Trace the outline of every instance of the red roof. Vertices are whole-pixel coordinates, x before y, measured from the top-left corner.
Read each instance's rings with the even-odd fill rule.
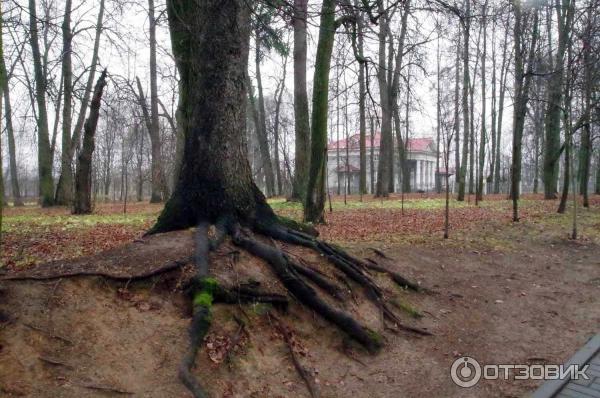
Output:
[[[410,151],[427,151],[428,146],[433,142],[433,138],[408,138],[407,149]],[[356,134],[349,137],[348,140],[350,144],[349,147],[350,150],[359,150],[359,142],[360,134]],[[337,149],[339,144],[339,149],[346,149],[346,139],[338,141],[333,141],[328,144],[328,149],[333,150]],[[375,148],[379,148],[380,145],[381,133],[376,133],[373,138],[373,143]],[[371,148],[371,138],[370,134],[367,134],[366,141],[366,148]],[[396,142],[395,137],[393,142]]]

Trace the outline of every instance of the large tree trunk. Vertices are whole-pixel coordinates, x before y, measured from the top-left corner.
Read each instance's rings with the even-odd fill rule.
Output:
[[[308,175],[310,147],[310,128],[308,102],[308,97],[306,87],[307,37],[307,12],[308,0],[294,0],[294,15],[293,19],[294,37],[294,108],[295,130],[295,158],[294,177],[292,199],[302,201],[304,200]]]
[[[393,159],[390,155],[391,150],[393,154],[392,119],[392,113],[390,96],[391,92],[390,88],[391,82],[388,81],[388,71],[391,66],[387,61],[386,50],[388,43],[389,28],[386,11],[382,2],[379,2],[379,10],[380,14],[379,29],[378,35],[379,39],[377,78],[379,85],[379,91],[381,110],[381,136],[379,150],[379,157],[376,190],[375,197],[385,197],[389,196],[390,189],[390,178],[393,178],[392,173],[392,166],[391,162]]]
[[[106,83],[106,70],[104,70],[100,76],[96,84],[90,107],[90,114],[84,125],[84,134],[82,150],[79,154],[75,179],[75,192],[73,214],[90,214],[92,210],[91,190],[92,184],[92,158],[95,147],[95,134],[99,117],[102,93]]]
[[[253,181],[245,141],[248,45],[249,29],[249,11],[245,3],[240,0],[190,2],[182,0],[170,0],[168,4],[169,21],[173,51],[181,78],[180,91],[181,124],[185,139],[183,159],[179,179],[172,194],[153,229],[154,233],[195,226],[201,221],[216,222],[220,216],[229,215],[245,222],[252,222],[254,217],[273,217],[263,195]]]
[[[289,244],[302,245],[326,257],[341,271],[365,288],[369,297],[385,316],[401,327],[400,321],[385,303],[382,291],[368,275],[364,263],[339,249],[297,230],[298,224],[289,222],[284,226],[267,203],[265,198],[253,181],[245,144],[248,45],[250,10],[245,0],[168,0],[167,5],[173,50],[181,78],[182,126],[185,137],[185,147],[179,181],[151,233],[197,226],[195,269],[190,285],[190,292],[193,299],[193,313],[190,329],[189,348],[179,370],[180,379],[191,391],[195,398],[208,396],[191,372],[199,346],[210,326],[210,309],[214,295],[219,289],[217,280],[209,277],[208,253],[214,245],[207,237],[209,224],[214,223],[218,237],[231,236],[234,244],[267,262],[284,286],[303,304],[337,326],[371,352],[375,352],[381,345],[380,336],[360,324],[344,312],[327,303],[300,275],[291,257],[279,248],[253,239],[249,233],[258,233]],[[335,29],[333,1],[326,0],[322,14],[321,35],[317,57],[313,119],[313,154],[325,155],[329,63]],[[312,164],[308,187],[316,188],[324,176],[322,157]],[[403,286],[419,290],[418,285],[402,282]],[[424,335],[428,332],[413,328],[404,328]],[[315,189],[306,197],[314,199]]]
[[[64,102],[62,116],[62,140],[61,163],[61,174],[58,181],[55,199],[55,203],[59,205],[69,205],[72,200],[72,182],[73,174],[71,164],[72,158],[68,158],[71,145],[72,104],[72,91],[73,87],[72,80],[72,43],[71,20],[71,10],[72,0],[66,0],[65,5],[65,12],[62,25],[63,46],[62,61],[62,77]]]
[[[329,75],[334,38],[337,26],[335,18],[336,0],[324,0],[321,12],[319,35],[315,64],[313,84],[313,101],[311,127],[311,152],[309,172],[304,209],[304,221],[318,223],[324,222],[325,184],[327,169],[327,131],[329,88]]]
[[[41,205],[45,207],[50,206],[54,204],[54,188],[53,184],[51,152],[49,137],[49,130],[46,103],[46,86],[47,88],[46,76],[42,67],[42,61],[38,38],[38,21],[35,0],[29,0],[29,39],[32,50],[32,54],[34,67],[35,87],[35,98],[37,106],[38,158],[39,193]]]
[[[63,50],[67,58],[63,60],[61,78],[64,98],[63,119],[63,148],[61,156],[61,172],[57,183],[55,199],[58,200],[57,204],[68,205],[72,201],[73,179],[72,161],[76,151],[79,147],[86,114],[92,92],[99,55],[100,40],[103,28],[104,6],[106,0],[100,0],[99,9],[96,24],[94,45],[89,73],[75,126],[72,131],[72,137],[70,134],[70,130],[73,116],[70,101],[72,97],[72,71],[71,62],[72,40],[73,38],[70,26],[70,15],[67,15],[67,10],[70,14],[71,8],[70,1],[66,5],[62,28],[63,30]],[[71,83],[67,83],[66,75],[70,75],[68,79]],[[66,120],[68,126],[64,125]],[[69,131],[65,130],[68,127]],[[68,115],[67,119],[64,118]]]

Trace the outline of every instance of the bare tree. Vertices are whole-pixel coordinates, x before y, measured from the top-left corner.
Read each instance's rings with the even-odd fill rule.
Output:
[[[95,87],[90,108],[90,114],[84,125],[84,136],[82,149],[78,157],[77,169],[75,179],[75,192],[73,214],[90,214],[92,210],[91,194],[92,158],[95,147],[94,143],[100,108],[103,90],[106,84],[106,69],[101,74]]]

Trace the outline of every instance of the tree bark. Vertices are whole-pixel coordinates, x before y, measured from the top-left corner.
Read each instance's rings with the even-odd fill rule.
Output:
[[[359,60],[359,73],[358,77],[359,83],[359,152],[360,165],[359,186],[359,194],[363,195],[367,193],[367,171],[366,148],[366,93],[367,89],[366,84],[366,78],[365,74],[366,70],[366,64],[363,60]],[[364,23],[361,15],[359,15],[357,21],[358,56],[362,58],[364,57]]]
[[[492,48],[491,52],[492,62],[491,95],[491,133],[490,140],[491,144],[489,173],[487,179],[487,192],[490,193],[492,188],[496,159],[496,127],[497,109],[496,86],[497,82],[496,75],[497,77],[496,68],[496,21],[494,17],[493,21],[492,36]]]
[[[256,82],[257,80],[258,108],[259,124],[256,129],[263,168],[265,176],[266,188],[266,193],[267,197],[272,197],[275,193],[275,184],[273,172],[273,167],[269,147],[269,143],[266,126],[266,114],[264,100],[261,71],[260,67],[261,61],[261,47],[262,45],[258,31],[257,31],[255,37],[256,41],[255,62]]]
[[[508,68],[510,62],[507,55],[509,29],[505,29],[505,35],[503,43],[503,49],[502,62],[500,71],[498,113],[496,135],[496,152],[494,170],[494,194],[500,194],[501,166],[501,146],[502,128],[504,108],[504,102],[506,90],[506,80]]]
[[[60,204],[67,205],[72,195],[72,162],[76,151],[79,147],[81,139],[81,135],[87,111],[92,93],[96,70],[98,64],[100,40],[103,28],[103,21],[105,6],[105,0],[100,0],[95,32],[94,45],[88,78],[86,84],[83,98],[81,102],[79,112],[72,135],[68,138],[69,145],[65,154],[64,145],[61,157],[61,173],[58,180],[56,190],[56,197],[61,199]],[[69,64],[71,61],[72,41],[73,37],[71,32],[68,36],[68,48]],[[63,58],[63,70],[60,77],[63,81],[63,95],[67,95],[64,91],[66,84],[64,80],[65,68],[66,66]],[[65,32],[63,27],[63,52],[65,49]],[[68,122],[70,125],[72,121],[72,109],[68,111],[70,116]],[[72,97],[72,85],[71,83],[68,95]],[[65,136],[64,123],[63,125],[63,140]],[[63,117],[66,111],[63,108]],[[72,67],[70,74],[72,80]],[[68,18],[66,14],[64,18]],[[67,27],[69,31],[71,27]]]
[[[461,167],[460,138],[460,108],[459,103],[460,99],[460,62],[461,56],[460,47],[460,35],[458,35],[456,47],[455,68],[455,79],[454,102],[454,125],[453,125],[455,141],[455,183],[457,182]],[[445,173],[449,173],[448,169]]]
[[[463,52],[462,56],[463,66],[463,79],[462,96],[463,118],[463,126],[462,161],[459,174],[459,187],[457,201],[464,201],[465,193],[467,165],[467,161],[469,152],[470,121],[469,102],[469,89],[470,85],[469,58],[470,30],[470,0],[465,0],[465,13],[461,21],[463,33]]]
[[[0,67],[5,76],[2,81],[2,87],[4,99],[5,123],[7,135],[7,140],[9,156],[9,161],[11,185],[14,206],[19,207],[24,205],[21,195],[20,190],[16,156],[16,150],[12,117],[12,109],[10,96],[9,79],[9,75],[6,68],[5,62],[3,56],[0,59]]]
[[[591,6],[588,10],[586,28],[583,37],[583,53],[584,75],[584,116],[583,114],[584,121],[579,154],[579,173],[580,191],[583,197],[583,206],[587,208],[589,204],[588,184],[590,176],[592,145],[591,122],[591,110],[592,90],[594,82],[594,68],[591,51],[592,43],[592,34],[593,20],[595,19]]]
[[[250,167],[247,157],[246,141],[244,135],[246,121],[248,41],[249,35],[249,9],[242,0],[208,0],[197,3],[183,0],[169,0],[167,4],[172,46],[181,80],[180,89],[181,126],[185,139],[183,159],[179,179],[171,196],[151,232],[161,232],[195,226],[201,221],[216,222],[223,214],[238,218],[243,222],[252,222],[255,217],[271,217],[272,213],[263,195],[253,181]]]
[[[486,68],[487,46],[487,0],[483,6],[482,28],[483,30],[483,49],[481,57],[481,96],[482,100],[481,107],[482,105],[481,118],[481,133],[479,143],[479,155],[478,174],[476,192],[476,202],[483,200],[484,171],[485,161],[486,135],[487,135],[486,126],[486,105],[487,101],[486,92]]]
[[[304,210],[304,220],[307,222],[320,223],[324,222],[325,184],[327,169],[326,165],[328,108],[329,90],[329,75],[335,31],[338,26],[335,19],[336,0],[323,0],[320,21],[319,35],[315,63],[315,69],[313,83],[313,101],[311,127],[311,155]]]
[[[294,50],[293,54],[294,62],[294,108],[295,130],[295,157],[294,178],[292,196],[293,200],[304,201],[308,176],[310,148],[310,127],[308,103],[308,97],[306,83],[307,41],[307,14],[308,0],[294,0],[294,14],[293,18],[294,40]]]
[[[92,158],[95,147],[95,136],[100,109],[103,90],[106,85],[106,69],[101,74],[96,84],[90,107],[90,114],[84,125],[84,134],[82,150],[78,157],[78,161],[75,179],[75,192],[73,214],[90,214],[92,211],[91,190],[92,182]]]
[[[0,60],[1,58],[0,67],[0,91],[3,91],[5,88],[5,83],[8,79],[7,78],[7,73],[4,60],[3,45],[2,35],[3,31],[3,20],[2,5],[0,2]],[[2,164],[3,164],[2,160],[3,146],[2,148],[1,133],[0,135],[0,246],[2,243],[2,235],[3,209],[5,204],[4,197],[5,194],[4,189],[4,181]],[[2,97],[0,95],[0,100]],[[1,113],[1,106],[0,111]]]
[[[560,120],[563,92],[564,74],[565,76],[564,63],[565,55],[570,35],[574,13],[574,0],[565,0],[561,2],[556,1],[555,9],[557,14],[558,44],[556,51],[556,56],[553,65],[554,69],[551,74],[548,80],[547,93],[547,104],[545,120],[545,139],[543,176],[545,197],[547,199],[555,199],[557,191],[558,169],[561,151],[560,134]]]
[[[279,129],[280,125],[280,112],[283,93],[285,90],[285,82],[287,71],[287,55],[285,55],[281,80],[276,91],[276,101],[273,130],[274,138],[274,152],[275,168],[277,183],[277,195],[282,195],[283,188],[282,177],[279,153],[279,149],[280,133]]]
[[[148,0],[148,4],[150,51],[150,122],[149,131],[151,142],[151,148],[152,156],[151,165],[152,189],[150,203],[157,203],[167,200],[169,196],[169,190],[164,170],[162,159],[162,145],[160,136],[158,108],[157,71],[156,54],[156,31],[155,8],[154,0]]]
[[[515,19],[514,27],[515,65],[515,78],[514,101],[513,124],[513,133],[511,179],[511,194],[513,205],[513,221],[519,221],[518,204],[521,178],[522,156],[522,140],[530,86],[532,81],[533,63],[537,43],[539,14],[537,9],[533,10],[534,16],[529,52],[527,55],[524,44],[523,19],[521,7],[521,3],[517,0],[513,0],[513,4]],[[525,70],[525,63],[527,63],[527,70]]]
[[[32,54],[34,67],[35,87],[35,96],[37,107],[38,153],[39,194],[42,207],[50,206],[54,204],[54,190],[52,172],[51,150],[49,139],[49,130],[46,103],[46,91],[47,85],[46,76],[42,67],[42,61],[38,38],[38,21],[35,0],[29,0],[29,39],[32,50]]]
[[[71,164],[72,158],[68,157],[71,145],[72,103],[72,92],[73,88],[72,77],[72,42],[71,19],[71,14],[72,0],[65,0],[65,12],[61,28],[63,40],[62,65],[62,77],[64,102],[62,116],[62,140],[61,163],[61,174],[57,186],[55,201],[56,205],[69,205],[72,200],[72,183],[73,173]]]

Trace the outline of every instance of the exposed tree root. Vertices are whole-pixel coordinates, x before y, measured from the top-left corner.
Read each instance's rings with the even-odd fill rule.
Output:
[[[58,273],[44,275],[30,274],[25,271],[19,273],[3,275],[0,275],[0,280],[12,281],[35,280],[53,280],[68,277],[91,276],[97,276],[116,281],[133,281],[146,279],[177,269],[182,267],[193,261],[193,257],[187,257],[182,259],[170,261],[157,268],[147,272],[133,274],[115,275],[111,273],[102,271],[89,271],[83,270],[71,272],[56,272]]]
[[[306,385],[312,398],[320,398],[320,392],[318,387],[314,379],[310,373],[300,362],[293,348],[291,337],[291,332],[289,328],[279,319],[275,318],[279,332],[282,334],[284,342],[285,342],[291,357],[293,363],[296,370]]]
[[[291,261],[288,257],[288,261],[297,273],[303,276],[308,279],[320,288],[322,289],[330,295],[340,301],[344,301],[344,295],[341,289],[334,283],[329,281],[325,276],[314,270],[308,267],[303,266],[298,263]]]
[[[417,284],[408,280],[403,276],[380,265],[372,259],[366,259],[367,261],[363,263],[365,267],[371,270],[378,272],[385,273],[390,276],[393,281],[401,287],[412,290],[418,292],[425,292],[429,289],[424,288]]]
[[[278,277],[287,289],[302,303],[316,312],[323,317],[337,326],[343,331],[360,343],[371,352],[377,352],[381,346],[381,337],[375,332],[361,325],[346,313],[332,307],[320,298],[314,289],[301,279],[298,274],[291,265],[283,252],[277,248],[269,246],[259,241],[250,238],[244,235],[238,226],[235,226],[232,231],[233,242],[250,253],[268,262]]]
[[[211,325],[211,310],[214,302],[237,304],[253,302],[269,303],[281,309],[287,308],[288,296],[259,292],[255,287],[242,285],[229,288],[222,286],[209,275],[209,252],[216,250],[229,235],[234,244],[251,254],[264,260],[269,264],[278,278],[293,297],[344,332],[370,352],[375,353],[383,346],[382,336],[354,319],[351,315],[324,300],[312,285],[339,301],[347,300],[347,295],[340,285],[323,273],[307,265],[300,259],[279,248],[275,241],[309,248],[329,261],[339,272],[334,272],[335,276],[340,279],[353,291],[350,280],[363,288],[366,296],[381,313],[384,330],[390,330],[396,333],[401,330],[421,335],[430,335],[428,331],[403,324],[390,308],[384,291],[371,276],[372,271],[385,273],[400,286],[419,292],[427,290],[372,260],[364,261],[348,254],[343,249],[318,239],[309,228],[295,229],[296,224],[289,222],[282,224],[279,218],[268,218],[271,222],[244,222],[245,229],[232,217],[220,217],[212,228],[208,222],[202,222],[198,225],[195,236],[195,252],[193,256],[170,262],[153,270],[133,275],[116,275],[101,271],[81,270],[59,273],[55,275],[3,275],[0,279],[14,280],[38,279],[43,280],[77,276],[100,276],[115,280],[137,280],[155,276],[193,262],[195,271],[186,288],[192,303],[192,318],[189,328],[188,348],[179,367],[179,378],[195,398],[203,398],[209,396],[193,373],[198,352]],[[304,369],[293,359],[295,367],[308,386],[312,396],[318,395]],[[252,232],[273,240],[272,246],[252,237]],[[241,324],[238,333],[244,328]]]
[[[310,248],[326,258],[351,279],[365,289],[365,294],[380,310],[384,317],[390,320],[400,329],[421,335],[432,335],[428,331],[410,326],[404,325],[385,302],[382,289],[371,278],[366,271],[371,268],[367,263],[357,258],[350,255],[340,248],[320,240],[305,233],[274,224],[268,225],[262,224],[258,226],[260,232],[279,240],[289,243],[299,245]],[[385,269],[395,282],[403,286],[406,286],[417,291],[421,290],[418,284],[409,281],[400,275]]]

